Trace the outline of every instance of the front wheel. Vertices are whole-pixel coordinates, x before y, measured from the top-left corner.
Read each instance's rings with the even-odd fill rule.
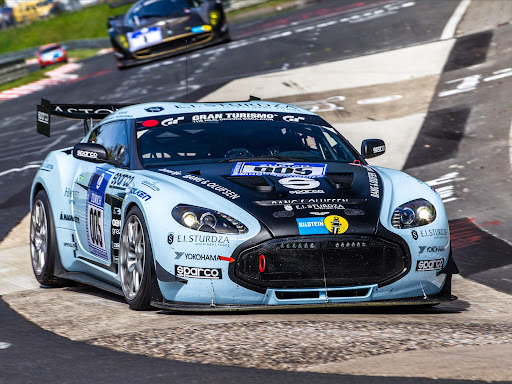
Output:
[[[141,211],[138,207],[133,207],[128,213],[123,228],[121,238],[119,263],[120,265],[120,276],[123,293],[126,301],[133,310],[146,310],[151,308],[151,274],[152,252],[148,234],[144,218]]]
[[[51,211],[49,200],[45,191],[41,190],[36,194],[32,208],[30,228],[30,249],[32,265],[34,274],[39,283],[46,286],[57,287],[65,285],[66,280],[57,278],[54,274],[54,269],[56,260],[59,256],[57,245],[54,222]]]

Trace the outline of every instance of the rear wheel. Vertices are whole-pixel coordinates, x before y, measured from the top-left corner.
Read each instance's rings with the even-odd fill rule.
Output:
[[[151,274],[152,252],[148,234],[144,218],[141,211],[138,207],[133,207],[128,213],[123,228],[121,238],[119,263],[120,265],[120,276],[123,293],[126,301],[133,310],[146,310],[151,308]]]
[[[30,235],[30,249],[33,271],[37,280],[43,285],[56,287],[65,285],[66,281],[58,278],[54,275],[54,269],[56,260],[59,256],[56,238],[55,228],[48,198],[45,191],[41,190],[35,196],[31,214]]]

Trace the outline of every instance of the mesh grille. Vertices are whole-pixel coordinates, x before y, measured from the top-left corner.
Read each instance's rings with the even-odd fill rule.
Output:
[[[242,280],[261,287],[279,288],[351,286],[382,283],[399,275],[407,269],[407,259],[399,245],[378,238],[366,237],[353,237],[347,238],[338,236],[325,239],[298,238],[274,240],[264,243],[240,253],[235,266],[235,275]]]

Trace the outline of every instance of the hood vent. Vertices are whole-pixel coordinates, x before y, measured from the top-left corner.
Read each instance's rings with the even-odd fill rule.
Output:
[[[327,175],[327,179],[331,181],[337,189],[348,189],[352,188],[354,181],[354,174],[352,173],[328,173]]]
[[[240,185],[247,188],[262,192],[270,192],[275,191],[276,188],[274,184],[266,178],[262,176],[229,176],[225,177],[230,181]]]

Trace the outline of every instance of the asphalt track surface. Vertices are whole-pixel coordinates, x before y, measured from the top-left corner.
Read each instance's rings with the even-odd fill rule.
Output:
[[[391,5],[404,5],[407,1],[316,1],[300,9],[233,26],[234,42],[189,54],[187,69],[182,56],[118,72],[110,55],[87,60],[79,72],[78,80],[0,104],[0,239],[28,213],[28,195],[31,181],[38,165],[50,150],[74,145],[82,136],[81,122],[56,121],[51,140],[35,134],[35,107],[42,96],[55,102],[98,103],[103,102],[124,103],[160,100],[195,101],[236,78],[301,67],[436,41],[459,2],[442,0],[435,2],[417,1],[415,6],[403,7],[379,17],[352,23],[330,23],[341,18],[372,12]],[[461,197],[448,205],[461,273],[475,280],[511,293],[512,287],[506,279],[508,266],[512,264],[510,224],[510,214],[504,209],[511,192],[506,193],[507,179],[500,184],[498,174],[510,174],[509,157],[493,139],[505,140],[508,135],[512,113],[505,108],[505,101],[511,98],[504,83],[483,80],[503,69],[489,59],[491,42],[505,46],[507,40],[500,40],[500,32],[476,35],[455,45],[441,78],[415,146],[406,163],[406,172],[423,179],[432,179],[455,170],[461,174],[453,184]],[[121,353],[72,341],[40,329],[14,312],[0,298],[0,341],[9,340],[10,346],[0,344],[0,383],[53,382],[162,382],[185,380],[192,382],[264,382],[429,383],[435,380],[412,378],[346,376],[274,371],[190,364]],[[443,91],[452,90],[463,81],[450,82],[476,74],[468,67],[482,64],[480,79],[474,88],[444,96]],[[478,128],[485,124],[481,116],[493,116],[491,127],[486,125],[485,136],[478,136]],[[459,134],[447,130],[447,125],[456,121]],[[469,142],[462,140],[469,132],[474,140]],[[319,24],[327,24],[324,28],[307,29]],[[185,81],[185,69],[188,74],[188,86]],[[447,383],[464,381],[442,380]],[[504,102],[489,103],[490,99]]]

